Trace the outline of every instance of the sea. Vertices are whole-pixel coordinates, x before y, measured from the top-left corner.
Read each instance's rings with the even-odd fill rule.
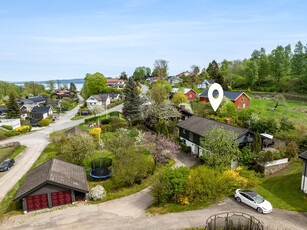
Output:
[[[81,90],[83,86],[83,84],[75,84],[77,89],[77,91],[81,91]],[[17,84],[15,85],[23,86],[23,84]],[[55,84],[55,89],[57,89],[57,84]],[[46,85],[46,84],[42,84],[45,85],[45,86],[47,90],[48,88]],[[69,88],[69,83],[68,86]]]

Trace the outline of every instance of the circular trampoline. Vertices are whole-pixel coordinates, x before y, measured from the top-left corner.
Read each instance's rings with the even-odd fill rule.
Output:
[[[113,174],[114,170],[115,169],[111,168],[112,164],[112,160],[113,159],[104,157],[105,158],[98,158],[90,162],[92,170],[89,175],[93,178],[98,179],[102,179],[110,177]]]

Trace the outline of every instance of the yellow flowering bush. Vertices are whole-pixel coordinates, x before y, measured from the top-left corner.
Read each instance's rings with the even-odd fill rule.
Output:
[[[90,135],[94,137],[98,137],[101,132],[101,128],[94,128],[90,131]]]
[[[224,171],[221,176],[219,182],[224,192],[222,193],[226,194],[230,194],[231,193],[238,188],[244,188],[247,186],[248,182],[248,180],[240,175],[239,172],[242,168],[240,170],[240,168],[236,170],[229,169]]]
[[[177,200],[176,202],[182,205],[189,205],[190,204],[189,199],[187,196],[182,195],[178,195]]]
[[[22,133],[23,133],[31,131],[31,126],[25,125],[23,126],[22,126],[18,128],[15,129],[15,131]]]

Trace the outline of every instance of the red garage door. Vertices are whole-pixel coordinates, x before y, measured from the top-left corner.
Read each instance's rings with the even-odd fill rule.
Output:
[[[72,203],[71,198],[71,192],[68,190],[66,191],[54,193],[51,193],[52,207],[68,204],[71,204]]]
[[[27,211],[32,211],[40,209],[48,208],[48,201],[47,194],[42,194],[44,195],[30,196],[26,198],[27,206]]]

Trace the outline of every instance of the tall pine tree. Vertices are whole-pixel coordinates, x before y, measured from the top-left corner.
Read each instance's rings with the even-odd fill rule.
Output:
[[[251,149],[253,153],[259,153],[261,150],[262,143],[261,142],[261,137],[258,131],[257,131],[254,136],[253,139],[253,141],[251,145]]]
[[[125,97],[123,107],[123,114],[125,118],[129,121],[130,125],[134,124],[135,122],[139,120],[141,112],[140,113],[140,108],[141,102],[137,88],[137,87],[132,77],[130,77],[128,81],[124,91]]]
[[[19,106],[14,92],[10,92],[9,96],[9,100],[7,104],[7,118],[20,118],[21,114]]]

